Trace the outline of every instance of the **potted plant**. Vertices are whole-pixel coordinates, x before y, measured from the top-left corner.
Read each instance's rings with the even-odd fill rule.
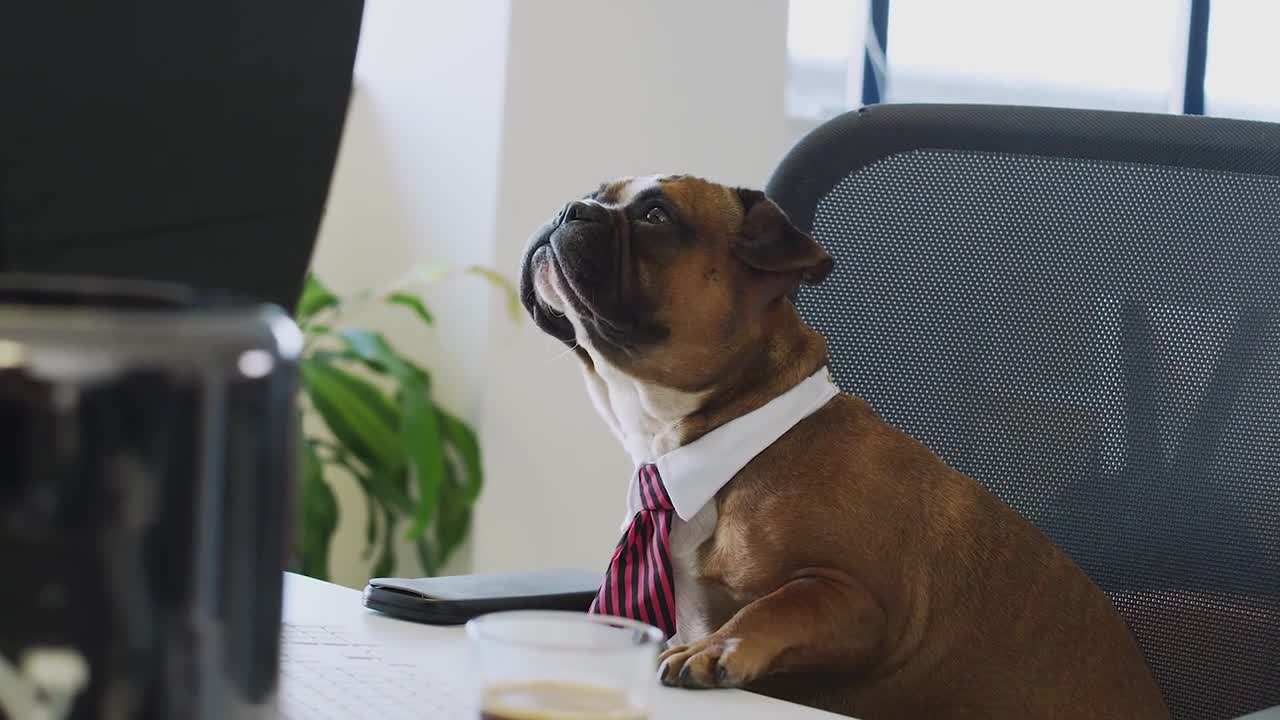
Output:
[[[334,472],[345,472],[354,478],[367,500],[366,558],[377,552],[373,576],[390,575],[395,563],[395,532],[407,522],[406,537],[413,542],[424,574],[433,575],[454,554],[469,529],[472,509],[484,481],[477,435],[469,424],[440,405],[433,397],[431,373],[398,350],[382,333],[343,322],[353,309],[378,301],[405,310],[427,327],[435,320],[411,282],[343,298],[330,291],[313,272],[308,274],[296,317],[306,339],[301,365],[301,411],[318,419],[302,430],[297,542],[301,573],[326,580],[330,545],[338,522],[339,506],[328,480]],[[485,278],[506,293],[512,316],[519,317],[519,300],[511,283],[490,269],[469,266],[463,272]],[[427,283],[449,273],[439,271],[416,278]]]

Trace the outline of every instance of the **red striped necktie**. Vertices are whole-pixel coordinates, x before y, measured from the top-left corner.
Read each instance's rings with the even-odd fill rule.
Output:
[[[659,627],[669,639],[676,631],[676,611],[674,595],[674,581],[670,556],[670,533],[673,510],[673,504],[663,484],[656,466],[651,464],[640,467],[638,480],[641,509],[635,515],[614,551],[602,585],[589,612],[631,618]]]

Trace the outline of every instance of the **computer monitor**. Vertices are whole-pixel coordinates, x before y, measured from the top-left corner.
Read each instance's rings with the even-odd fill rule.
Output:
[[[322,216],[351,89],[353,64],[363,7],[363,0],[225,0],[211,4],[164,0],[43,0],[5,3],[0,8],[0,272],[46,273],[154,279],[229,292],[291,309],[297,300]]]

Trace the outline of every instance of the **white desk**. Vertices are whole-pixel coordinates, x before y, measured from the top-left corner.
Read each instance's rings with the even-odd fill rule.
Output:
[[[466,639],[461,628],[429,626],[392,619],[364,608],[358,591],[286,572],[283,616],[287,635],[313,637],[322,646],[326,637],[340,637],[343,642],[354,641],[351,648],[353,673],[357,673],[367,657],[375,653],[383,668],[394,665],[393,680],[423,686],[421,698],[412,709],[398,708],[399,713],[416,718],[445,718],[441,711],[432,712],[431,705],[452,688],[454,692],[469,694]],[[726,690],[700,691],[659,688],[653,720],[724,717],[751,720],[834,718],[838,716],[740,691]],[[327,686],[317,683],[308,670],[305,648],[286,643],[280,682],[281,714],[287,718],[315,717],[315,708],[322,708],[330,716],[346,715],[337,692],[327,696]],[[381,717],[375,708],[351,709],[351,718]],[[380,679],[365,680],[353,675],[364,686]]]

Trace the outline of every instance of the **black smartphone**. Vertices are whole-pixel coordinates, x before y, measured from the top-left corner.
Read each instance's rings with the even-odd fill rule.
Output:
[[[363,593],[364,607],[401,619],[435,625],[458,625],[482,614],[510,610],[562,610],[586,612],[598,591],[602,578],[599,573],[574,570],[547,570],[529,572],[465,575],[421,578],[374,578],[369,581]]]

